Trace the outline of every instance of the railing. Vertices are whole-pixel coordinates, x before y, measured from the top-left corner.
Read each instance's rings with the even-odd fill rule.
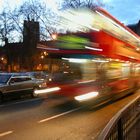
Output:
[[[138,97],[132,101],[117,113],[109,122],[100,134],[98,138],[98,140],[131,140],[132,138],[131,133],[133,129],[134,131],[137,122],[140,121],[140,96]],[[134,138],[133,136],[133,140],[135,140]],[[136,132],[135,134],[137,135]]]

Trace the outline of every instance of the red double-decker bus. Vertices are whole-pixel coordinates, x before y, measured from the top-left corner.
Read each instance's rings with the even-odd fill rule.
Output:
[[[69,31],[62,34],[58,34],[56,40],[52,41],[47,45],[39,44],[37,48],[43,49],[50,53],[51,59],[51,75],[49,78],[46,89],[35,90],[34,94],[56,94],[61,96],[67,96],[68,98],[76,100],[80,102],[87,101],[104,101],[110,99],[118,98],[126,95],[136,90],[140,85],[140,40],[139,36],[134,33],[128,28],[121,23],[104,10],[100,8],[97,8],[92,10],[82,9],[70,11],[64,14],[62,23],[66,24],[65,25],[65,29]]]

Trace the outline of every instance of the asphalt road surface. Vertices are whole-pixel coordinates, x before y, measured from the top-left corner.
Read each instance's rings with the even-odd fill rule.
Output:
[[[118,101],[99,106],[91,106],[87,107],[78,105],[73,102],[67,102],[63,99],[51,98],[38,98],[30,99],[15,101],[10,101],[0,105],[0,140],[92,140],[97,139],[98,135],[105,126],[112,116],[129,102],[140,94],[138,90],[136,93],[129,96]]]

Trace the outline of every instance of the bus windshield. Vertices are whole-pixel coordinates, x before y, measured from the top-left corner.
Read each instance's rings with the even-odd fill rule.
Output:
[[[54,59],[52,60],[53,62],[51,73],[52,73],[52,80],[56,82],[67,82],[78,81],[82,81],[95,80],[97,76],[96,73],[97,66],[96,63],[92,62],[90,59],[82,58],[69,58],[63,57],[60,59]]]

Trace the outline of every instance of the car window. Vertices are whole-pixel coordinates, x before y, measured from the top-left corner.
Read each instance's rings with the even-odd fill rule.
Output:
[[[7,83],[7,82],[11,76],[9,75],[2,75],[1,73],[0,78],[0,83]]]
[[[27,81],[30,81],[32,79],[29,77],[13,77],[12,79],[11,77],[10,83],[15,83]]]
[[[38,79],[45,79],[46,77],[45,73],[41,72],[29,72],[28,74],[32,76],[33,78]]]
[[[22,81],[30,81],[32,79],[29,77],[25,77],[27,78],[22,78]]]
[[[15,83],[23,81],[20,79],[22,78],[11,78],[10,83]]]

